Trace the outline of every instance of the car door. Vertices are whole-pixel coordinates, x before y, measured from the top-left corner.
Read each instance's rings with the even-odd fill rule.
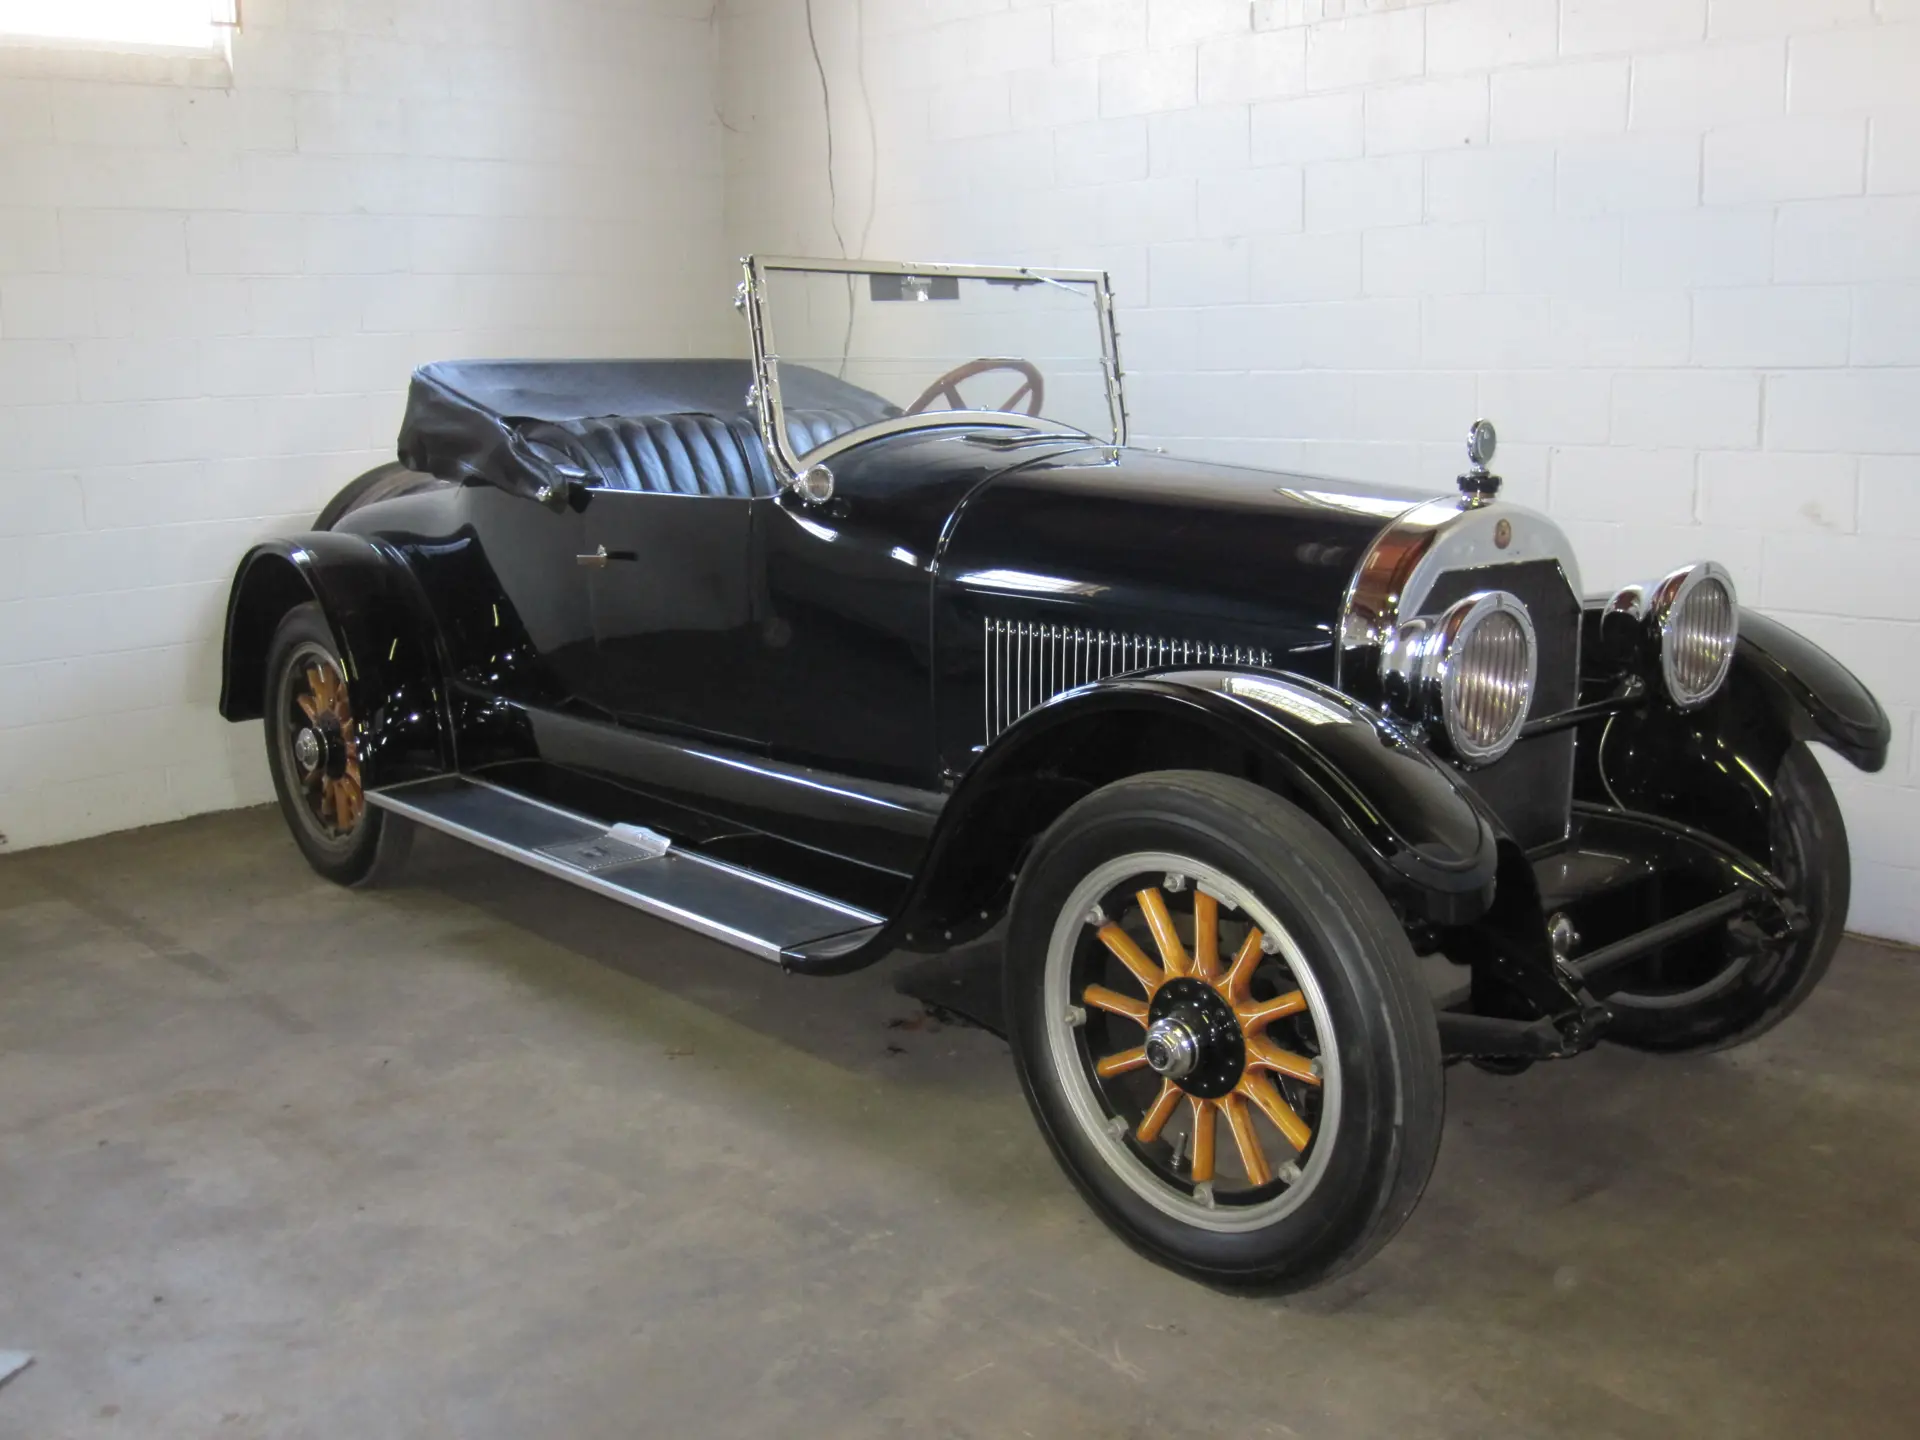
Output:
[[[930,787],[936,783],[931,742],[931,683],[927,641],[929,578],[924,562],[903,548],[869,496],[845,495],[825,506],[812,506],[790,493],[766,503],[755,535],[757,562],[766,596],[767,617],[757,630],[758,661],[754,668],[768,694],[762,724],[771,752],[779,758],[847,775]]]
[[[755,739],[759,686],[752,668],[751,601],[747,567],[753,498],[595,488],[586,491],[582,528],[583,548],[574,561],[586,587],[594,641],[592,672],[578,682],[579,697],[629,727],[714,737],[737,743]]]
[[[810,503],[792,491],[762,502],[753,534],[756,582],[764,588],[765,617],[753,632],[771,701],[764,722],[774,756],[862,778],[939,791],[945,783],[934,738],[935,647],[931,604],[942,539],[958,506],[970,492],[1011,463],[1004,451],[972,443],[963,430],[877,438],[834,458],[835,495],[823,504]]]

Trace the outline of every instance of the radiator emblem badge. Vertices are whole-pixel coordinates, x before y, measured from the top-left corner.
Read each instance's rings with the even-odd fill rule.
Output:
[[[1508,548],[1512,539],[1512,526],[1510,520],[1503,518],[1497,522],[1494,531],[1494,542],[1497,549],[1504,550]]]

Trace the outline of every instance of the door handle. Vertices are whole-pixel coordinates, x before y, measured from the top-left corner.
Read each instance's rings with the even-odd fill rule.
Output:
[[[609,551],[604,545],[599,545],[594,552],[576,555],[576,565],[585,568],[603,568],[611,561],[633,561],[638,559],[637,552],[630,550]]]

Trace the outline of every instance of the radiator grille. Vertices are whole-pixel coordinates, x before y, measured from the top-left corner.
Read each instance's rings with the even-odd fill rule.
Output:
[[[985,624],[985,737],[991,741],[1031,710],[1068,690],[1102,679],[1169,665],[1226,665],[1251,668],[1272,668],[1272,653],[1260,647],[1227,645],[988,618]]]
[[[1475,591],[1500,588],[1514,594],[1525,605],[1534,628],[1539,659],[1536,686],[1528,717],[1534,720],[1573,707],[1578,697],[1581,608],[1558,565],[1550,561],[1527,561],[1454,571],[1440,577],[1422,605],[1422,614],[1439,614],[1449,605]],[[1547,845],[1567,836],[1570,821],[1576,733],[1570,729],[1523,739],[1495,764],[1466,772],[1466,782],[1484,798],[1524,849]]]

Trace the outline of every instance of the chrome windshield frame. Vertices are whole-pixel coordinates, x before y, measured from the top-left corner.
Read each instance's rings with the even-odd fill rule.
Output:
[[[765,447],[782,485],[813,497],[831,486],[831,472],[819,473],[830,458],[870,439],[912,431],[971,426],[1088,438],[1102,445],[1125,446],[1127,439],[1127,417],[1111,283],[1105,271],[1030,267],[751,255],[741,260],[743,274],[736,302],[747,318],[751,338],[754,384],[749,398]],[[942,276],[964,279],[1043,282],[1065,286],[1090,286],[1100,336],[1102,369],[1113,435],[1109,441],[1053,420],[1002,411],[948,410],[891,418],[837,436],[803,455],[795,451],[786,427],[780,385],[777,337],[769,310],[766,280],[770,273],[781,272]]]

